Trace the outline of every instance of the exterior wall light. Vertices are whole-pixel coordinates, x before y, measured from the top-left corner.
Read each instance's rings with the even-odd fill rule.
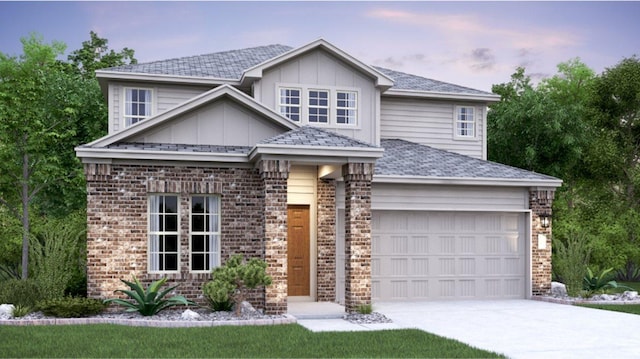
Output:
[[[550,227],[550,223],[551,217],[548,213],[543,213],[539,215],[541,227],[544,228],[548,228]]]

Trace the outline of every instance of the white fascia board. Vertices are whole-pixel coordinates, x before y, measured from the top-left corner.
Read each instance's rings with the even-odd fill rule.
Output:
[[[93,148],[79,147],[75,147],[76,156],[84,160],[82,162],[103,162],[108,159],[145,160],[168,161],[216,162],[237,163],[249,163],[247,154],[227,153],[191,152],[161,151],[126,149]]]
[[[378,175],[373,174],[373,182],[378,183],[418,184],[451,185],[483,186],[514,187],[535,187],[556,188],[562,186],[562,180],[556,179],[544,179],[536,180],[532,179],[484,178],[445,177],[404,176]]]
[[[97,70],[95,73],[98,79],[104,78],[114,80],[140,81],[153,82],[175,83],[199,85],[218,85],[227,84],[239,86],[241,81],[238,79],[230,79],[209,77],[185,76],[162,74],[139,73],[131,72],[108,71],[102,70]]]
[[[382,97],[388,96],[409,97],[414,97],[438,99],[463,100],[474,101],[480,101],[492,103],[496,103],[500,101],[501,97],[498,95],[489,95],[453,93],[413,90],[397,89],[391,88],[382,94]]]
[[[284,53],[278,56],[245,70],[239,83],[245,84],[256,79],[262,78],[264,69],[268,68],[288,60],[315,48],[320,47],[324,48],[335,56],[341,58],[350,63],[355,67],[368,74],[376,79],[376,86],[380,87],[384,90],[392,87],[394,82],[391,78],[381,72],[366,64],[325,40],[321,38],[312,42]]]
[[[278,113],[269,108],[231,86],[225,84],[197,96],[176,107],[155,116],[139,122],[123,130],[99,139],[88,144],[88,146],[95,147],[104,147],[138,134],[150,128],[158,125],[174,117],[191,110],[225,95],[229,96],[240,103],[269,118],[275,122],[290,130],[298,128],[299,126]]]
[[[312,146],[290,145],[259,145],[254,147],[249,154],[249,159],[252,160],[259,155],[274,155],[295,156],[318,157],[352,157],[376,159],[383,156],[384,148],[369,148],[347,147],[332,147]]]

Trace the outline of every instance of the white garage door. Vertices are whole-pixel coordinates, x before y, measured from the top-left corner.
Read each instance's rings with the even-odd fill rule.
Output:
[[[372,300],[464,299],[515,298],[524,298],[526,291],[527,256],[525,242],[525,215],[521,213],[469,213],[413,211],[373,211],[372,220]]]
[[[372,299],[393,301],[410,300],[484,299],[526,298],[528,262],[524,213],[404,211],[372,211]],[[338,220],[337,263],[337,300],[344,302],[344,210],[339,210]]]

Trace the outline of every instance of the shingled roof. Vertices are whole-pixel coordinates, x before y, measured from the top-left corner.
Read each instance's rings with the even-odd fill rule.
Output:
[[[398,176],[406,176],[446,178],[496,179],[533,180],[560,181],[553,177],[501,164],[474,158],[398,139],[383,139],[380,144],[384,149],[384,156],[376,161],[375,170],[375,175]]]
[[[309,126],[304,126],[297,129],[292,130],[268,139],[261,141],[260,144],[281,145],[304,146],[337,147],[375,148],[378,147],[331,131]]]
[[[150,74],[221,79],[226,80],[240,80],[244,72],[248,69],[294,49],[293,47],[278,44],[270,45],[193,56],[108,68],[100,71]],[[494,95],[490,93],[473,89],[385,68],[372,66],[376,70],[389,77],[395,82],[391,89],[474,95]]]

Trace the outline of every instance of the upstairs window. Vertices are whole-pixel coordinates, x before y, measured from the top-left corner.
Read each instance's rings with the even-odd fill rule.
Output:
[[[295,122],[305,125],[322,125],[336,128],[348,126],[354,126],[358,124],[359,93],[356,89],[349,90],[342,88],[329,87],[322,89],[315,88],[311,86],[301,85],[298,87],[278,87],[277,93],[276,104],[280,114]]]
[[[281,114],[296,122],[299,122],[301,118],[301,90],[294,88],[281,88],[279,92],[279,109]]]
[[[322,123],[327,124],[329,121],[329,91],[323,90],[310,90],[308,93],[308,111],[309,109],[308,122],[311,123]]]
[[[460,106],[456,106],[455,121],[455,136],[461,138],[475,138],[475,112],[473,107]]]
[[[178,195],[153,195],[149,197],[149,271],[152,272],[177,272],[179,268],[179,234]]]
[[[124,115],[125,127],[128,127],[141,121],[151,116],[152,102],[152,90],[139,88],[125,88]]]
[[[191,271],[196,272],[209,272],[214,268],[220,266],[220,208],[218,196],[192,196],[191,200],[190,227],[190,261]]]
[[[339,124],[356,124],[357,112],[357,93],[353,91],[337,91],[336,112],[336,122]]]

